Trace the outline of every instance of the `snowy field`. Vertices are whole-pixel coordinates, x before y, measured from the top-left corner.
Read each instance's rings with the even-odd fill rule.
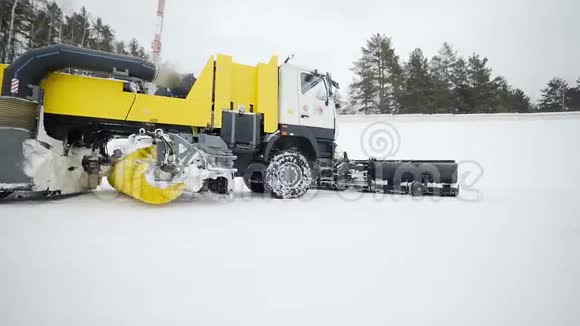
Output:
[[[249,194],[238,179],[235,199],[200,196],[188,197],[165,207],[149,207],[107,190],[61,201],[0,205],[0,325],[75,325],[394,325],[580,325],[580,115],[565,115],[444,117],[341,117],[338,143],[355,158],[386,153],[391,158],[434,159],[454,159],[460,162],[463,192],[459,199],[416,199],[368,194],[317,192],[300,201],[280,201]],[[385,132],[390,141],[385,143],[368,139]]]

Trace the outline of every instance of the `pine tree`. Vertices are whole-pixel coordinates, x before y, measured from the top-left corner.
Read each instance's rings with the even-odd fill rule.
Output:
[[[34,12],[33,5],[30,0],[19,0],[16,12],[16,18],[14,28],[14,35],[12,47],[12,50],[8,58],[9,62],[11,62],[31,47],[30,41],[34,28],[33,24],[34,16]]]
[[[79,43],[80,47],[86,47],[89,39],[90,37],[90,28],[89,15],[84,6],[83,6],[79,15],[78,14],[79,20],[79,24],[81,28],[81,32],[78,34],[82,36]]]
[[[547,87],[542,90],[542,97],[539,103],[538,107],[539,111],[546,112],[558,112],[565,111],[566,100],[566,96],[568,96],[568,84],[563,78],[556,77],[548,82]]]
[[[115,42],[115,53],[123,55],[128,55],[127,49],[127,45],[122,41],[119,41]]]
[[[405,65],[404,75],[405,77],[405,85],[401,101],[402,111],[409,113],[424,113],[422,114],[434,113],[433,100],[433,85],[432,78],[429,73],[428,60],[425,58],[421,49],[415,49],[410,55],[409,60]]]
[[[0,1],[0,62],[7,62],[8,51],[10,51],[9,40],[11,41],[12,36],[11,29],[13,30],[13,20],[12,9],[16,10],[14,0],[9,1]]]
[[[74,45],[72,46],[87,47],[91,35],[90,26],[89,15],[85,7],[82,7],[79,13],[74,13],[70,16],[66,16],[62,32],[62,41],[67,44]]]
[[[10,22],[7,31],[6,52],[3,57],[4,60],[9,59],[7,60],[12,61],[10,56],[14,57],[14,51],[15,43],[14,45],[15,36],[17,29],[18,20],[17,15],[19,0],[12,0],[9,19]]]
[[[495,95],[491,103],[490,112],[495,113],[501,113],[505,112],[516,113],[528,113],[532,111],[532,106],[529,97],[520,89],[514,89],[510,86],[505,78],[501,77],[497,77],[494,81],[494,91]]]
[[[58,7],[54,2],[47,2],[47,0],[5,0],[0,2],[0,61],[5,62],[10,62],[17,56],[23,53],[28,49],[54,43],[51,33],[58,28],[59,21],[62,17],[62,13]]]
[[[365,114],[379,113],[376,102],[377,87],[375,83],[375,79],[370,67],[370,64],[366,61],[360,60],[362,61],[355,62],[353,71],[357,77],[350,86],[350,105],[357,110],[361,111]]]
[[[470,113],[487,113],[493,111],[492,104],[495,86],[491,78],[491,69],[487,67],[488,59],[486,58],[481,58],[478,54],[474,54],[468,59],[467,72],[468,82],[470,89],[469,95],[471,104]]]
[[[514,109],[511,104],[511,100],[512,92],[511,88],[507,81],[502,77],[497,77],[494,81],[493,88],[493,96],[489,104],[488,112],[491,113],[510,112]]]
[[[568,96],[568,100],[566,104],[568,108],[569,111],[580,111],[580,78],[578,78],[577,82],[576,87],[572,88],[569,89]]]
[[[58,43],[59,39],[60,30],[62,23],[62,11],[58,5],[55,2],[37,1],[37,5],[32,11],[33,14],[31,18],[32,26],[29,42],[29,47],[32,48],[40,47]]]
[[[447,88],[451,88],[453,75],[453,70],[458,60],[456,51],[453,48],[449,43],[445,42],[442,47],[438,52],[438,54],[431,59],[430,66],[431,73],[433,78],[443,83]]]
[[[31,30],[32,5],[30,0],[5,0],[0,2],[0,61],[10,63],[19,55],[28,49]]]
[[[63,20],[63,13],[61,9],[56,2],[52,1],[52,2],[48,3],[46,8],[46,12],[48,16],[48,22],[47,44],[54,44],[60,42],[60,32],[62,28]]]
[[[451,78],[452,86],[452,93],[454,105],[453,113],[469,113],[473,105],[471,97],[471,93],[470,88],[468,81],[467,64],[464,58],[458,58],[452,70]]]
[[[453,112],[456,106],[457,102],[454,95],[455,90],[454,79],[454,74],[458,60],[457,53],[449,43],[445,42],[442,47],[438,52],[438,54],[431,59],[429,66],[433,84],[433,103],[435,112],[442,113],[448,113]]]
[[[28,49],[42,47],[53,44],[62,43],[81,47],[85,47],[108,52],[116,52],[122,54],[129,54],[126,43],[121,41],[116,43],[114,30],[99,17],[91,22],[89,13],[84,6],[77,12],[65,17],[61,9],[55,1],[45,0],[0,0],[0,62],[9,63]],[[148,57],[144,47],[140,46],[135,39],[132,45],[132,55],[147,59]]]
[[[533,107],[531,103],[530,98],[525,94],[523,90],[519,89],[514,89],[516,90],[512,90],[511,95],[512,112],[525,113],[529,113],[533,112]]]
[[[129,55],[133,56],[137,56],[138,54],[139,48],[140,46],[138,41],[134,38],[130,40],[127,47]]]
[[[351,86],[351,103],[360,110],[366,113],[386,113],[397,112],[399,108],[399,98],[401,94],[402,76],[402,69],[399,63],[399,58],[395,53],[393,48],[391,39],[381,34],[374,34],[367,42],[366,47],[361,48],[362,57],[354,63],[355,80]]]
[[[352,111],[352,109],[344,100],[341,93],[337,90],[335,90],[332,96],[334,102],[337,108],[337,112],[342,115],[349,114],[354,114],[357,112]]]
[[[141,46],[137,40],[138,39],[133,38],[128,44],[127,48],[128,52],[129,55],[140,58],[144,58],[147,59],[148,57],[143,46]]]
[[[99,16],[92,25],[92,32],[89,38],[89,47],[93,49],[108,52],[112,52],[115,50],[113,46],[114,38],[114,34],[110,26],[103,23],[102,19]]]

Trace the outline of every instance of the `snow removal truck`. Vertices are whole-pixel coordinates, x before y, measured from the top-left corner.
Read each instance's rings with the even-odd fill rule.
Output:
[[[279,66],[277,58],[252,66],[235,63],[230,56],[220,55],[210,58],[185,96],[153,95],[147,90],[156,76],[156,66],[142,59],[62,45],[55,45],[28,51],[9,65],[0,65],[0,201],[52,198],[90,191],[97,188],[105,176],[115,189],[137,200],[151,204],[169,203],[184,194],[206,191],[228,195],[233,189],[234,176],[243,177],[246,186],[253,192],[272,194],[275,198],[290,199],[299,198],[312,188],[334,190],[355,189],[359,191],[419,195],[457,196],[458,165],[453,161],[368,160],[350,160],[347,155],[337,153],[335,141],[336,107],[332,97],[338,86],[330,75],[286,62]]]

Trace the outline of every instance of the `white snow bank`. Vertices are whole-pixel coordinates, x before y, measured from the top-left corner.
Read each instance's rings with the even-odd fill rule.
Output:
[[[84,172],[82,165],[82,161],[84,157],[91,154],[91,149],[72,148],[67,156],[59,153],[58,149],[52,147],[48,148],[36,140],[26,140],[23,146],[25,162],[24,169],[24,173],[34,181],[34,191],[59,190],[63,194],[71,194],[88,191],[89,187],[89,183],[88,174]]]

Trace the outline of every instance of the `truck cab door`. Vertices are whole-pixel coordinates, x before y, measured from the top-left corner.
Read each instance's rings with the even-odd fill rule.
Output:
[[[333,102],[330,98],[329,86],[324,78],[313,74],[309,72],[304,71],[299,73],[299,78],[300,92],[299,96],[300,116],[300,124],[304,126],[331,129],[335,129],[335,111]]]

